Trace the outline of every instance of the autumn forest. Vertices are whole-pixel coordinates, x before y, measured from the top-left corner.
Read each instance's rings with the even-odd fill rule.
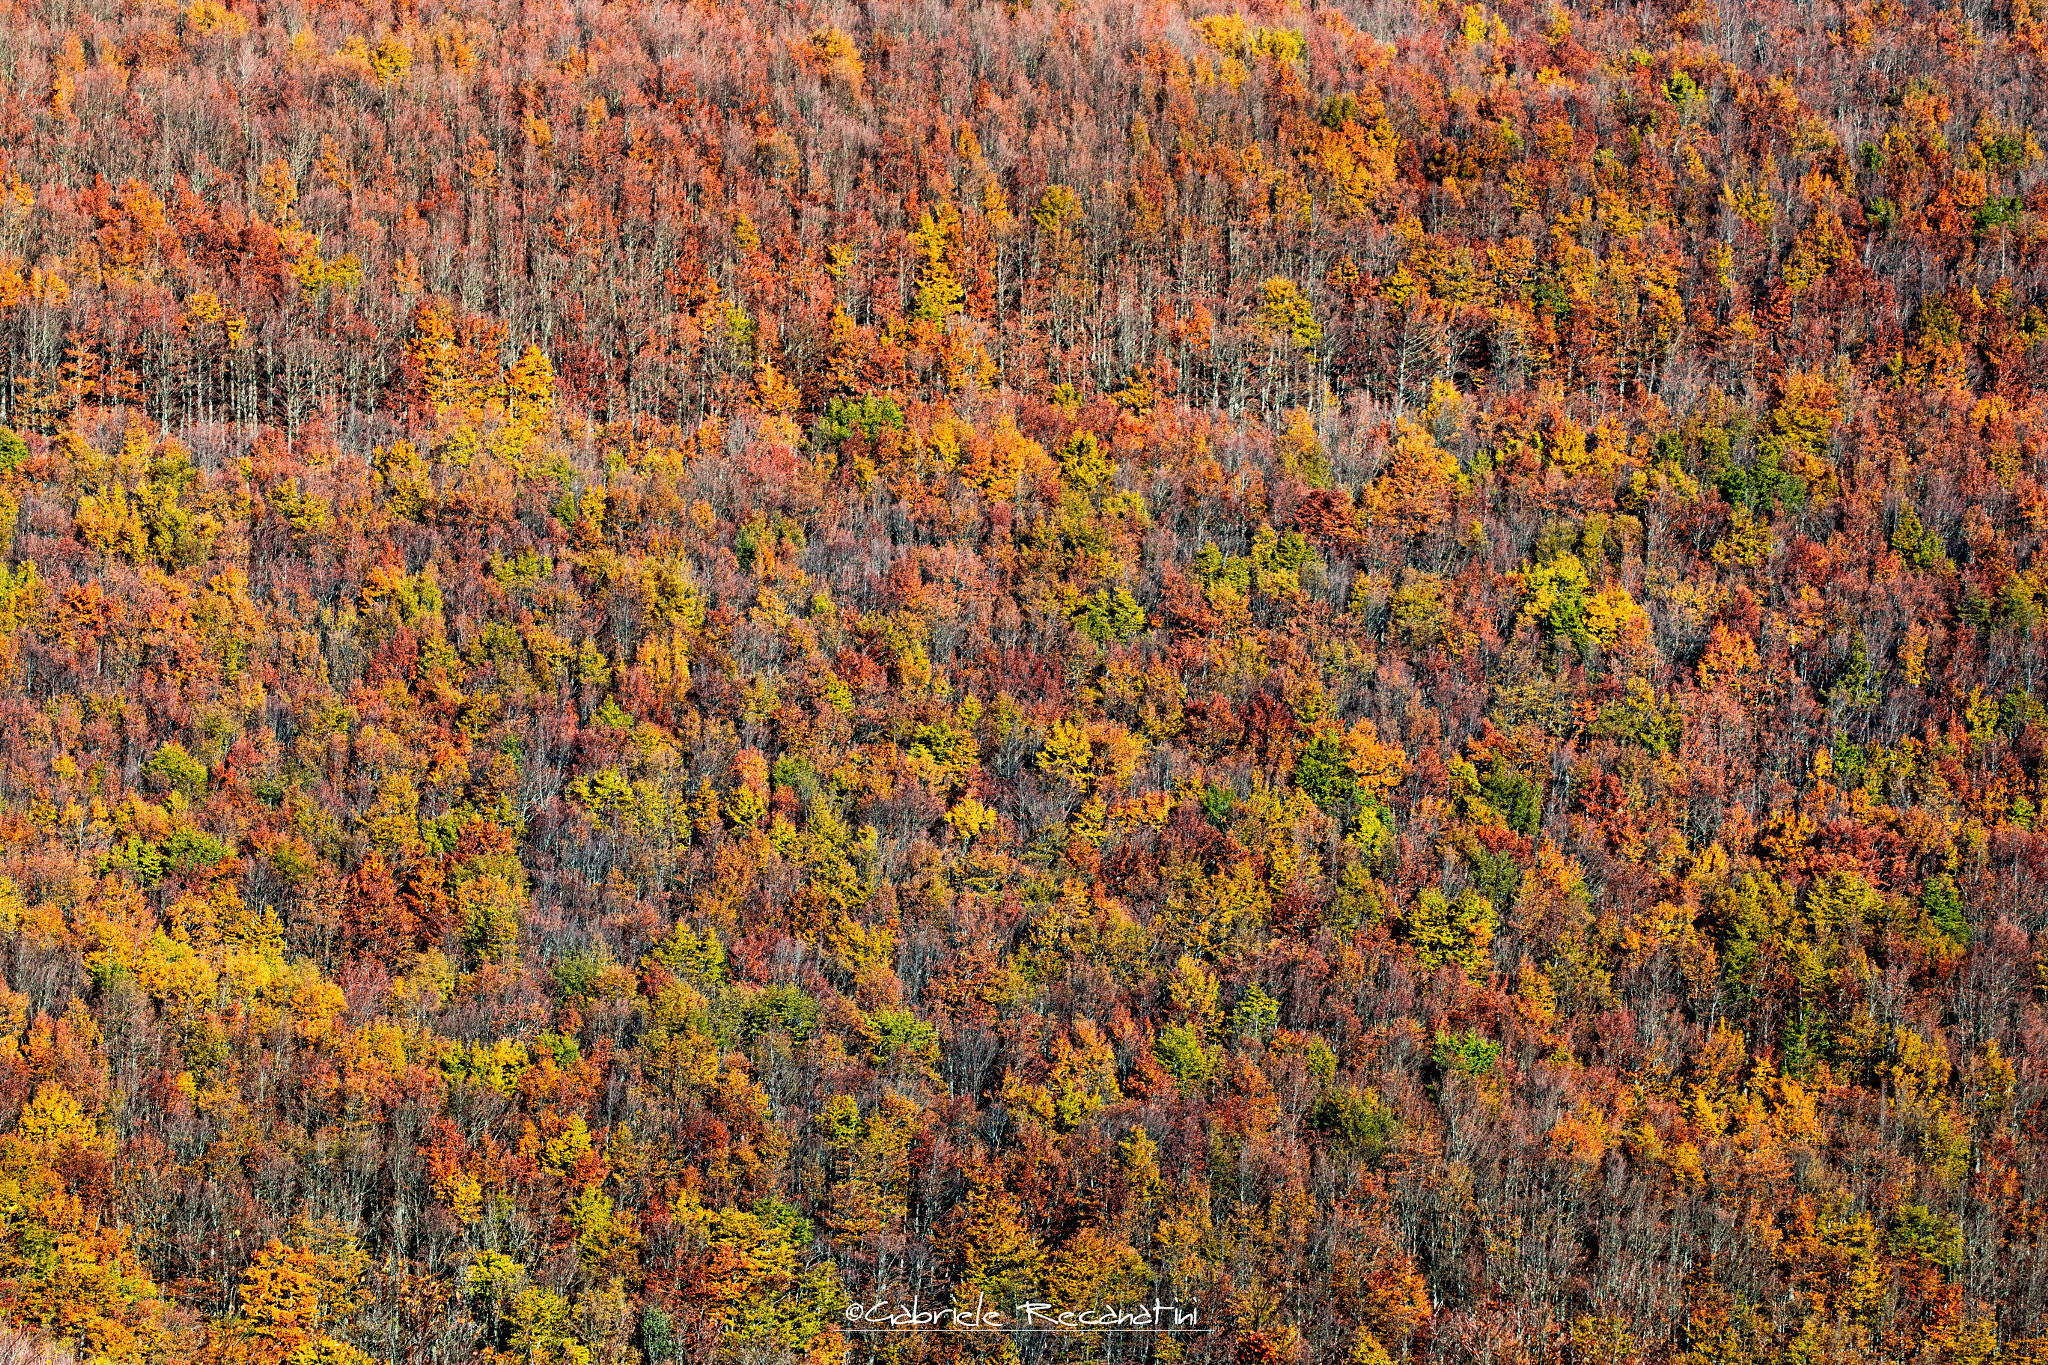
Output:
[[[275,1365],[1393,1365],[2040,1365],[2048,1360],[2048,25],[2037,0],[1253,0],[0,0],[0,1358]],[[874,1332],[867,1304],[1177,1309],[1202,1330]]]

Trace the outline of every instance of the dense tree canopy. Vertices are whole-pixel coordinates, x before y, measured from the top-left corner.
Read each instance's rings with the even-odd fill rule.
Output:
[[[1192,1361],[1235,1364],[2006,1362],[2048,1356],[2048,374],[2048,22],[2030,1],[1633,5],[869,0],[869,4],[0,1],[0,1314],[31,1343],[118,1362]],[[1203,1336],[866,1336],[845,1322],[852,1301],[1178,1303],[1218,1329]]]

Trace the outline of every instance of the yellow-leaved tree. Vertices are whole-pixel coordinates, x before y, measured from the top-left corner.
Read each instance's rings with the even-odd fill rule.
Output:
[[[78,1169],[80,1155],[107,1144],[77,1098],[57,1081],[43,1081],[22,1112],[14,1133],[0,1139],[0,1294],[12,1319],[68,1344],[88,1359],[117,1362],[140,1361],[152,1356],[164,1342],[157,1288],[136,1256],[127,1231],[106,1222],[100,1209],[88,1206],[67,1184],[59,1169]]]
[[[239,1287],[240,1317],[232,1323],[252,1360],[307,1365],[368,1365],[368,1356],[337,1337],[371,1299],[363,1283],[369,1262],[353,1236],[333,1219],[297,1225],[289,1245],[273,1238],[243,1272]]]

